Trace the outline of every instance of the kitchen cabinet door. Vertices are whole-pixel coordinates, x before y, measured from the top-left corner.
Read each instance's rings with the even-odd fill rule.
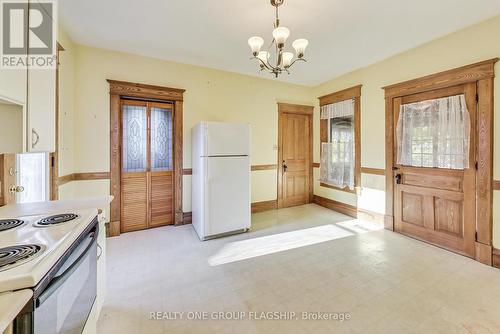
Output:
[[[26,103],[27,89],[27,69],[6,69],[0,68],[0,99],[8,100],[16,103],[24,105]]]
[[[28,71],[28,107],[27,148],[28,152],[55,152],[56,96],[56,73],[55,69],[38,69],[30,68]]]

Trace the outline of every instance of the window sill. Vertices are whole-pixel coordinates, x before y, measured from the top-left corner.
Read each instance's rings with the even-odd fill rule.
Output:
[[[328,188],[333,189],[340,191],[348,192],[349,193],[356,194],[356,190],[354,189],[349,189],[348,187],[342,188],[335,186],[320,182],[320,186]]]

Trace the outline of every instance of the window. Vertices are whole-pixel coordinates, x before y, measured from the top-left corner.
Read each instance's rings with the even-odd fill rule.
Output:
[[[321,154],[320,177],[321,185],[327,187],[353,192],[355,187],[359,185],[360,175],[359,149],[355,150],[359,145],[359,109],[360,85],[350,89],[336,93],[320,98],[321,112]]]
[[[18,172],[17,175],[17,183],[23,187],[25,190],[17,194],[17,202],[20,203],[39,202],[48,200],[49,183],[48,154],[44,153],[30,153],[26,154],[20,154],[16,155]]]
[[[465,101],[465,96],[463,94],[454,96],[401,105],[397,128],[398,149],[397,154],[397,163],[401,165],[419,167],[429,167],[453,169],[463,169],[469,167],[470,120]]]

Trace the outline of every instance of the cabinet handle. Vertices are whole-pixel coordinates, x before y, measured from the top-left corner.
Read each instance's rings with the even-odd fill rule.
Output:
[[[39,135],[35,129],[33,127],[32,129],[32,148],[36,148],[34,147],[38,144],[39,140]],[[33,138],[34,138],[36,139],[33,140]]]

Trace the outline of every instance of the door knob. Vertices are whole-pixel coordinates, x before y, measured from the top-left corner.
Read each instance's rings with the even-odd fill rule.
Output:
[[[401,184],[401,174],[396,174],[395,176],[396,184]]]
[[[20,185],[14,186],[14,185],[9,188],[9,192],[12,194],[16,193],[20,193],[24,191],[24,187],[22,186],[18,186]]]
[[[283,160],[283,166],[282,164],[283,170],[283,172],[286,172],[287,168],[287,166],[285,162],[285,160]]]

